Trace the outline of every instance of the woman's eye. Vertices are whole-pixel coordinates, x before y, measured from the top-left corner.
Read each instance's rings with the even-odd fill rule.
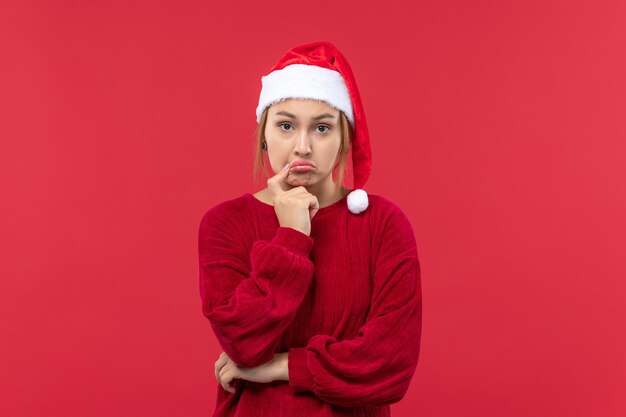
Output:
[[[286,123],[279,123],[278,126],[282,128],[282,126],[291,126],[290,124]],[[284,131],[290,131],[288,130],[290,129],[286,130]]]
[[[326,133],[330,128],[328,126],[324,125],[320,125],[319,127],[318,125],[318,128],[322,128],[326,129],[326,130],[319,132],[322,133]]]

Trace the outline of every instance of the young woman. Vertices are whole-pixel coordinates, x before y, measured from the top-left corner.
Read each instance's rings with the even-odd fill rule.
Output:
[[[202,308],[223,351],[215,363],[218,393],[214,416],[390,416],[390,404],[402,400],[416,371],[420,347],[422,305],[420,267],[411,221],[396,204],[379,195],[366,193],[362,188],[371,171],[371,156],[364,112],[352,70],[341,53],[330,42],[316,42],[294,47],[262,79],[262,89],[257,110],[257,172],[268,160],[273,172],[264,189],[222,202],[208,210],[200,222],[199,233],[200,289]],[[350,153],[355,187],[351,190],[342,185]]]

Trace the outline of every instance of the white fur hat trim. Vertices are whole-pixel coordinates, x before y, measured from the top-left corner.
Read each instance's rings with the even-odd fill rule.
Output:
[[[276,102],[289,98],[315,99],[323,101],[343,112],[354,128],[355,122],[351,99],[347,86],[341,74],[337,71],[313,65],[297,64],[291,64],[279,70],[274,71],[267,75],[262,77],[262,87],[256,112],[256,119],[258,123],[265,108]]]

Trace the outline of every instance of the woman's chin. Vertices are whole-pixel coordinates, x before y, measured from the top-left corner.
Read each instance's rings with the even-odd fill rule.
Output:
[[[307,187],[314,185],[314,184],[307,181],[298,180],[295,180],[291,181],[287,181],[288,184],[294,187],[302,186]]]
[[[315,179],[310,175],[291,174],[287,177],[286,182],[289,184],[293,186],[310,186],[315,184]]]

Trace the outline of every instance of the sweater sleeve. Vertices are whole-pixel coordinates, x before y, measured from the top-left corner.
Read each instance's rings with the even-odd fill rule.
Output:
[[[314,242],[311,237],[295,229],[287,227],[278,227],[272,239],[255,241],[249,250],[242,243],[234,227],[217,215],[214,210],[209,210],[200,223],[198,241],[200,279],[199,283],[203,315],[208,318],[214,333],[223,350],[240,367],[254,367],[270,361],[286,327],[290,324],[312,281],[315,266],[309,256]]]
[[[338,406],[351,407],[392,404],[402,399],[407,391],[417,366],[420,347],[422,306],[420,268],[415,239],[410,222],[401,209],[397,208],[387,218],[379,243],[373,270],[373,289],[370,307],[365,322],[359,329],[358,336],[348,340],[338,340],[330,335],[318,334],[309,339],[307,346],[289,349],[288,360],[289,384],[295,393],[306,391],[314,393],[321,400]]]

